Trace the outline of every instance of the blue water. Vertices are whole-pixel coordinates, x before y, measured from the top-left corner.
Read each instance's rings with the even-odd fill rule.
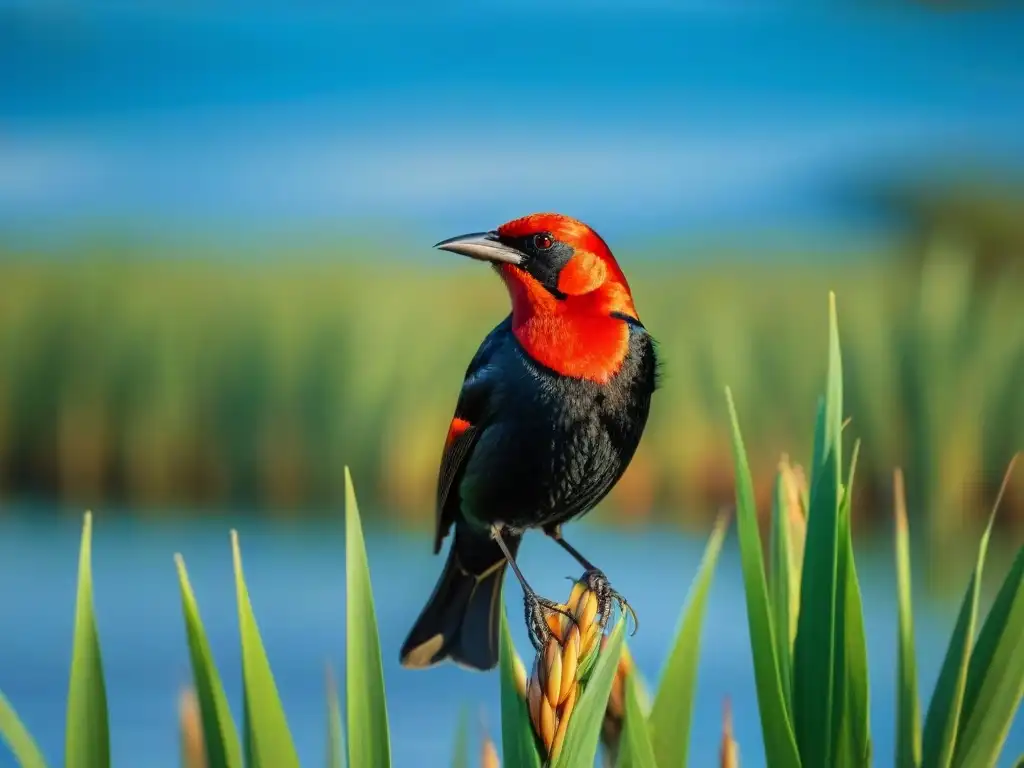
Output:
[[[275,1],[246,6],[86,3],[70,5],[0,2],[0,228],[13,234],[71,237],[83,221],[120,229],[155,228],[165,234],[206,226],[228,234],[282,227],[346,226],[365,233],[387,220],[422,227],[424,240],[499,223],[533,210],[558,209],[597,223],[610,238],[656,229],[688,232],[787,229],[850,233],[883,228],[885,216],[859,197],[866,185],[978,163],[985,170],[1009,173],[1024,169],[1024,74],[1019,53],[1024,13],[1014,8],[979,14],[940,14],[913,3],[892,3],[882,11],[837,1],[827,13],[802,2],[737,2],[571,4],[557,8],[530,2],[400,4],[389,10],[337,6],[300,10]]]
[[[238,641],[228,530],[237,525],[252,600],[303,764],[322,765],[325,736],[324,665],[329,660],[344,670],[344,544],[340,521],[313,525],[211,517],[200,523],[161,523],[100,517],[95,524],[94,559],[96,607],[108,688],[114,766],[172,768],[177,765],[176,701],[190,675],[172,556],[177,551],[184,555],[216,658],[238,718],[240,685]],[[5,517],[0,522],[0,689],[10,698],[54,765],[61,760],[80,523],[76,516],[53,519]],[[497,677],[444,666],[427,671],[405,671],[397,665],[397,648],[431,588],[441,560],[431,556],[427,534],[368,532],[368,547],[382,640],[395,766],[448,765],[459,708],[468,707],[475,724],[482,713],[492,734],[499,730]],[[603,567],[637,609],[642,625],[629,644],[646,681],[655,682],[703,548],[703,539],[665,530],[611,534],[577,524],[575,543]],[[705,620],[690,765],[715,765],[723,696],[732,698],[744,767],[763,765],[739,561],[734,538],[729,539],[722,554]],[[860,564],[871,672],[872,724],[877,766],[889,765],[893,744],[896,609],[889,552],[882,550],[862,553]],[[931,690],[953,620],[953,606],[935,604],[918,589],[917,635],[922,694]],[[574,565],[552,544],[535,535],[525,543],[519,562],[540,591],[557,598],[564,594]],[[506,592],[518,647],[523,654],[529,646],[517,621],[521,594],[510,578]],[[1024,723],[1017,717],[1002,765],[1024,750]],[[3,753],[0,766],[13,764]]]

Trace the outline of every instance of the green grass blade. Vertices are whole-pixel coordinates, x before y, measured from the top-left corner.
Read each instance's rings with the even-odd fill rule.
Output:
[[[706,547],[674,644],[664,668],[648,721],[658,765],[686,765],[693,708],[696,688],[702,625],[710,589],[719,555],[729,522],[728,516],[724,514],[719,516]]]
[[[567,727],[562,749],[558,757],[553,763],[553,768],[592,768],[597,754],[601,730],[624,641],[625,620],[620,618],[595,663]]]
[[[732,450],[734,454],[737,513],[737,525],[741,555],[751,645],[766,758],[772,767],[787,768],[801,765],[790,717],[786,705],[775,648],[775,643],[751,474],[731,392],[727,387],[726,394],[731,423]]]
[[[852,490],[859,452],[859,441],[854,448],[850,471],[840,512],[839,551],[838,611],[837,616],[836,707],[834,714],[835,765],[857,767],[870,765],[871,748],[869,700],[869,678],[862,598],[856,570],[851,531]]]
[[[807,517],[807,543],[800,589],[800,613],[793,656],[793,703],[794,721],[801,757],[810,765],[830,765],[830,738],[833,725],[833,670],[836,660],[835,636],[836,630],[839,532],[838,517],[839,469],[835,454],[830,454],[829,459],[817,474],[811,493],[811,507]]]
[[[391,765],[390,738],[382,660],[369,569],[360,517],[350,471],[345,467],[346,498],[346,572],[347,594],[346,606],[347,698],[349,765],[387,768]]]
[[[327,694],[327,710],[328,726],[327,749],[327,762],[328,768],[345,768],[346,763],[345,744],[340,703],[336,680],[332,667],[328,664],[325,671]]]
[[[983,569],[993,520],[991,519],[981,539],[975,568],[967,587],[925,720],[922,749],[922,764],[931,768],[947,768],[951,765],[955,750],[968,667],[975,630]]]
[[[466,708],[461,707],[457,724],[454,747],[453,746],[452,768],[469,768],[468,743],[469,739],[468,728],[468,714]]]
[[[1018,553],[999,591],[980,632],[969,663],[960,718],[960,728],[956,746],[954,765],[967,767],[995,765],[1024,693],[1024,646],[1020,643],[1024,634],[1024,546]],[[995,506],[997,510],[1014,468],[1011,463]]]
[[[983,626],[970,662],[961,715],[960,735],[957,740],[955,766],[995,765],[1024,693],[1024,647],[1020,644],[1024,633],[1024,548],[1021,548]]]
[[[181,555],[176,555],[175,560],[178,572],[183,612],[196,696],[199,706],[208,768],[242,768],[241,748],[237,732],[201,619],[197,602],[189,581],[184,561]]]
[[[841,467],[842,463],[843,393],[843,375],[841,351],[839,338],[836,299],[834,292],[829,292],[829,342],[828,365],[826,382],[825,445],[836,452],[835,460]],[[819,457],[824,460],[825,456]]]
[[[649,727],[638,697],[635,674],[631,674],[626,677],[624,687],[624,710],[623,729],[619,746],[617,768],[656,768],[667,765],[686,766],[686,760],[668,762],[656,757]],[[685,728],[688,732],[689,719],[680,722],[686,724]]]
[[[721,738],[719,744],[719,765],[723,768],[740,768],[740,748],[734,737],[733,727],[732,706],[729,697],[725,697],[722,716]]]
[[[898,595],[898,647],[896,739],[895,768],[919,768],[921,761],[921,718],[918,688],[912,601],[909,533],[903,477],[901,470],[896,470],[894,477],[896,567]]]
[[[91,557],[92,514],[87,512],[84,519],[79,565],[74,637],[67,710],[65,753],[65,768],[108,768],[110,763],[108,714],[101,652],[93,605]]]
[[[541,758],[530,720],[524,693],[520,693],[517,687],[516,658],[507,620],[506,611],[502,609],[501,619],[500,656],[500,682],[502,733],[502,766],[523,766],[523,768],[541,768]],[[521,672],[525,680],[525,671]]]
[[[812,468],[812,477],[820,471],[828,460],[829,454],[837,444],[841,446],[843,394],[842,363],[837,321],[836,298],[834,292],[829,292],[829,339],[828,364],[826,380],[826,395],[820,404],[814,442],[814,460]],[[841,449],[835,457],[836,464],[842,465]],[[813,498],[813,478],[811,496]]]
[[[299,763],[269,662],[262,641],[245,582],[237,532],[232,530],[231,534],[240,628],[244,687],[246,765],[250,768],[298,768]]]
[[[825,397],[820,400],[815,430],[812,475],[816,475],[825,464],[832,449],[837,444],[841,445],[843,394],[842,365],[839,338],[835,294],[830,291],[829,296],[829,353]],[[834,458],[841,467],[841,452]],[[811,496],[813,497],[813,478],[812,480]]]
[[[46,768],[46,763],[36,743],[5,696],[0,692],[0,740],[6,743],[21,768]]]
[[[841,485],[842,372],[834,294],[829,295],[829,357],[826,397],[819,409],[815,439],[816,456],[812,476],[806,541],[801,579],[800,610],[793,656],[793,717],[796,737],[801,757],[808,765],[832,765],[833,735],[837,722],[836,669],[844,666],[843,649],[837,649],[838,616],[845,593],[839,594],[838,578]]]
[[[851,764],[856,766],[869,765],[873,751],[870,718],[870,679],[862,596],[856,571],[852,542],[848,541],[847,550],[845,629],[847,681],[844,702],[852,725],[853,751],[850,755]]]
[[[774,488],[771,520],[769,588],[773,618],[775,648],[785,700],[788,710],[792,713],[792,650],[799,604],[800,574],[802,566],[802,543],[797,553],[796,542],[791,542],[792,518],[797,512],[791,508],[787,474],[788,466],[785,459],[780,464]]]
[[[847,601],[846,578],[847,564],[846,549],[843,542],[843,531],[846,527],[846,523],[840,516],[838,531],[837,554],[837,585],[833,642],[831,732],[829,738],[830,765],[836,768],[849,768],[860,764],[856,762],[849,762],[849,756],[854,751],[853,740],[853,724],[848,712],[846,697],[848,693],[847,678],[847,649],[844,641],[847,630],[846,605]]]
[[[827,402],[824,397],[818,397],[815,422],[813,458],[811,469],[811,479],[813,483],[814,479],[820,472],[820,468],[824,466],[828,452],[828,443],[826,442],[827,426],[826,422]],[[808,514],[810,511],[809,500],[813,492],[813,484],[808,492]]]

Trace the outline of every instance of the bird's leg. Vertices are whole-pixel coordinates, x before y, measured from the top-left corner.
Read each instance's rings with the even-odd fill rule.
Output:
[[[552,637],[553,633],[546,619],[546,614],[552,612],[558,613],[567,617],[571,622],[576,623],[575,617],[568,611],[556,603],[538,595],[528,583],[508,549],[499,526],[492,526],[491,534],[501,549],[519,582],[523,590],[524,598],[525,621],[531,642],[534,646],[537,653],[541,653],[548,639]]]
[[[633,622],[633,635],[638,627],[638,620],[635,612],[628,602],[620,593],[613,589],[606,575],[563,538],[560,525],[544,529],[545,533],[574,558],[585,570],[581,580],[597,597],[601,628],[604,629],[610,616],[611,607],[613,602],[617,604],[623,615],[629,615]]]

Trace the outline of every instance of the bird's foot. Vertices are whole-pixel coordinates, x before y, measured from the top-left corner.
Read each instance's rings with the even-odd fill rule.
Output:
[[[595,594],[598,602],[599,626],[603,631],[611,615],[612,603],[617,604],[621,613],[632,618],[633,628],[631,634],[635,634],[638,627],[638,620],[635,612],[626,599],[612,587],[606,575],[600,569],[592,568],[584,572],[582,580],[589,590]]]
[[[571,622],[577,623],[573,614],[557,603],[542,597],[531,591],[526,593],[524,597],[525,617],[530,639],[537,653],[542,653],[547,641],[555,636],[547,620],[548,616],[553,613],[557,613],[567,617]]]

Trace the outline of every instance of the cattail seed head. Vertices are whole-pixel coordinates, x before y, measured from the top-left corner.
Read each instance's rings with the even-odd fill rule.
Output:
[[[500,768],[500,761],[497,748],[494,742],[490,737],[486,737],[483,741],[481,752],[481,768]]]
[[[205,742],[197,697],[194,691],[190,686],[181,691],[179,698],[179,731],[181,747],[181,763],[186,768],[206,768],[207,763],[205,749]]]
[[[728,698],[726,698],[723,705],[723,726],[722,737],[720,747],[720,768],[739,768],[739,750],[738,745],[733,737],[731,704]]]
[[[497,747],[489,732],[481,711],[480,748],[480,768],[501,768],[501,764]]]
[[[531,722],[547,756],[552,759],[559,754],[573,709],[602,645],[603,632],[598,622],[598,597],[582,582],[575,582],[567,603],[559,606],[574,618],[575,622],[565,615],[557,612],[547,613],[545,620],[552,635],[534,661],[529,679],[519,683],[517,670],[517,687],[526,700]]]

